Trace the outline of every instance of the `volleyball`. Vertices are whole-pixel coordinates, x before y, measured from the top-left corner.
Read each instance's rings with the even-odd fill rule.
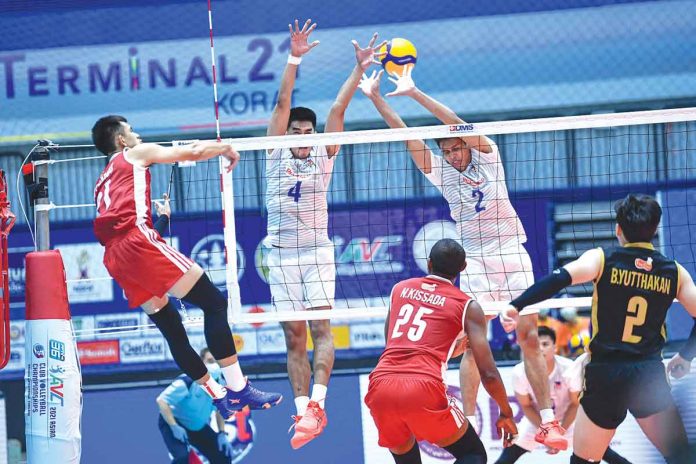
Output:
[[[568,348],[569,356],[574,357],[578,356],[583,353],[584,353],[590,341],[590,336],[588,332],[584,331],[583,332],[576,334],[572,336],[568,343]]]
[[[402,38],[395,38],[379,49],[380,53],[387,52],[380,58],[384,70],[389,74],[395,74],[402,75],[405,67],[414,67],[417,60],[417,50],[413,43],[406,39]]]

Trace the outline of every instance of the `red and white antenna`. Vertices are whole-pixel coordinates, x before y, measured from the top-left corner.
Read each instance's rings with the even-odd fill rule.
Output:
[[[212,16],[211,0],[208,0],[208,11],[209,27],[210,41],[211,59],[213,82],[214,104],[216,128],[216,133],[217,141],[220,142],[221,140],[220,124],[219,119],[219,108],[217,86],[216,59],[214,48],[214,40]]]

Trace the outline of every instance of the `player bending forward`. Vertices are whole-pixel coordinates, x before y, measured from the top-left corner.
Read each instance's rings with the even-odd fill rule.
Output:
[[[582,389],[582,358],[574,362],[567,358],[555,354],[556,334],[551,328],[540,326],[538,330],[540,347],[546,362],[549,388],[556,418],[566,431],[566,437],[572,441],[573,427],[579,405],[579,396]],[[539,411],[533,391],[524,371],[524,366],[522,362],[513,368],[512,381],[515,395],[525,416],[531,425],[514,442],[513,446],[505,449],[495,464],[513,464],[523,455],[536,449],[539,445],[534,438],[536,430],[540,423]],[[601,459],[610,464],[632,464],[609,447]],[[549,447],[547,453],[554,454],[559,451]]]
[[[478,301],[509,301],[529,286],[533,281],[531,260],[523,245],[527,241],[524,229],[508,197],[503,166],[497,146],[492,140],[484,136],[468,136],[443,139],[437,141],[443,156],[436,156],[422,140],[407,140],[406,144],[414,162],[432,184],[441,191],[448,204],[462,243],[467,252],[467,267],[460,277],[460,289]],[[541,422],[535,440],[553,448],[566,449],[568,444],[554,415],[549,394],[544,360],[540,350],[536,331],[538,319],[536,311],[526,311],[517,329],[517,338],[523,353],[525,370],[541,409]],[[386,95],[408,95],[421,104],[445,124],[460,124],[465,123],[453,111],[416,88],[410,74],[410,67],[406,72],[395,80],[398,89]],[[473,355],[467,350],[462,359],[460,373],[463,407],[469,421],[473,423],[480,380]],[[381,96],[379,86],[380,74],[364,77],[359,87],[371,100],[390,128],[405,128],[405,123]]]
[[[269,250],[265,261],[274,308],[279,311],[319,310],[332,309],[335,290],[334,247],[328,235],[328,215],[327,196],[335,159],[340,147],[335,145],[276,149],[269,152],[266,163],[266,206],[268,213],[268,233],[263,245]],[[310,398],[309,392],[312,375],[307,352],[307,323],[303,321],[282,322],[287,350],[287,367],[297,412],[293,417],[295,432],[291,440],[292,447],[297,449],[317,437],[327,424],[325,405],[328,384],[334,361],[334,346],[329,320],[315,320],[308,323],[314,347],[313,366],[314,382]],[[294,29],[290,25],[291,53],[281,80],[277,105],[274,109],[267,132],[268,136],[311,134],[316,132],[316,115],[311,109],[300,107],[291,108],[291,97],[298,67],[303,56],[320,42],[308,43],[308,37],[317,25],[308,20],[301,30],[296,20]],[[345,111],[357,88],[362,72],[375,62],[375,44],[376,33],[366,48],[362,49],[353,41],[357,62],[351,74],[341,88],[329,112],[324,132],[343,131]]]
[[[155,144],[143,143],[124,117],[111,115],[98,119],[92,130],[92,137],[97,149],[109,157],[108,164],[97,181],[94,194],[97,207],[97,216],[94,222],[94,234],[105,248],[104,264],[110,274],[123,290],[131,308],[141,306],[166,339],[173,357],[178,366],[210,396],[221,415],[226,419],[245,406],[255,409],[267,408],[278,404],[282,398],[280,394],[262,392],[252,387],[242,373],[227,317],[227,300],[211,282],[200,266],[167,244],[152,226],[150,193],[151,177],[149,167],[154,164],[190,160],[201,161],[222,155],[228,160],[228,169],[233,169],[239,160],[239,154],[228,144],[201,142],[179,147],[165,147]],[[204,334],[210,351],[220,366],[227,385],[223,387],[211,377],[206,366],[189,342],[180,314],[168,298],[169,294],[201,308],[204,313]]]
[[[645,434],[670,464],[694,464],[696,457],[690,457],[685,429],[672,397],[661,355],[665,343],[664,324],[668,310],[676,297],[692,316],[696,316],[696,287],[690,274],[682,266],[655,250],[651,244],[661,218],[661,207],[654,198],[644,195],[629,195],[615,204],[617,222],[616,233],[620,247],[592,249],[536,283],[512,302],[510,308],[500,314],[506,331],[513,328],[519,311],[525,307],[549,298],[570,284],[594,283],[592,314],[593,336],[589,346],[590,360],[585,369],[585,382],[574,433],[572,464],[596,463],[601,460],[617,428],[630,410]]]
[[[456,458],[455,464],[485,464],[487,459],[486,451],[476,432],[452,399],[448,397],[443,377],[450,357],[460,355],[463,349],[463,336],[467,336],[485,388],[501,409],[496,425],[507,447],[517,431],[505,390],[488,344],[485,318],[481,306],[452,284],[466,265],[466,256],[463,248],[454,240],[442,239],[433,246],[428,262],[429,276],[398,282],[391,291],[389,313],[385,326],[386,347],[374,371],[370,374],[368,391],[365,400],[378,430],[379,445],[389,449],[397,464],[416,464],[421,462],[417,440],[426,440],[447,450]]]

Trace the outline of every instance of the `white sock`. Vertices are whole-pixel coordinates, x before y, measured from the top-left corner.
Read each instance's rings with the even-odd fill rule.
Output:
[[[548,408],[549,409],[544,409],[540,410],[541,422],[542,424],[554,421],[555,419],[554,413],[552,409]]]
[[[476,426],[476,417],[472,415],[473,416],[466,416],[466,418],[471,425],[472,426],[475,428]]]
[[[312,388],[311,401],[319,402],[318,403],[323,410],[325,407],[325,400],[327,393],[327,386],[315,383]]]
[[[310,400],[308,396],[299,396],[294,399],[294,400],[296,408],[296,415],[298,416],[302,416],[306,413],[307,406]]]
[[[247,381],[242,372],[239,362],[236,362],[228,366],[224,367],[221,366],[221,370],[226,382],[227,386],[233,391],[238,392],[244,389],[247,383]]]
[[[208,381],[201,385],[206,393],[214,399],[218,399],[222,398],[226,396],[226,391],[224,387],[214,380],[210,375]]]

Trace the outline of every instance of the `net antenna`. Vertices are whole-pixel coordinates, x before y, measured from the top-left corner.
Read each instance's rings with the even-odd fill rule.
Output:
[[[238,280],[236,228],[234,226],[234,196],[232,172],[227,172],[225,168],[230,163],[225,157],[218,157],[219,163],[221,197],[221,204],[223,215],[226,273],[226,286],[228,294],[228,316],[233,322],[241,316],[241,298]],[[213,81],[213,94],[216,137],[217,142],[222,142],[221,138],[217,84],[216,59],[214,44],[214,34],[212,16],[212,0],[208,0],[208,10],[211,62]]]

